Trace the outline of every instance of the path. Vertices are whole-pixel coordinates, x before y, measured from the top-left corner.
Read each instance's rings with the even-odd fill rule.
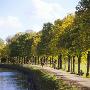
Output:
[[[35,65],[30,66],[32,65],[28,65],[31,67],[35,67],[39,69],[47,71],[56,75],[58,79],[59,78],[60,78],[69,83],[69,84],[72,83],[75,85],[82,86],[80,87],[88,88],[88,90],[90,90],[90,78],[83,78],[79,76],[74,74],[69,74],[71,73],[60,70],[54,69],[53,68],[44,66],[43,69],[41,66]],[[86,88],[86,90],[87,90],[87,89]]]

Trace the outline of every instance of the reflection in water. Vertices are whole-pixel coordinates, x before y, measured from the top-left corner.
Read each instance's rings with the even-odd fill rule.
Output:
[[[29,83],[25,75],[22,74],[14,71],[3,69],[0,68],[0,90],[33,90],[31,88],[32,84],[31,86],[30,81]]]

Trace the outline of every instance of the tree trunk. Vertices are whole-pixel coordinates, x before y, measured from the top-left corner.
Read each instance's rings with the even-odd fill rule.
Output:
[[[39,64],[39,55],[38,57],[38,66]]]
[[[36,55],[34,58],[35,64],[36,66],[37,60]]]
[[[81,53],[78,58],[78,75],[80,75],[80,69],[81,57]]]
[[[60,55],[58,55],[58,69],[60,69]]]
[[[89,72],[90,60],[90,51],[88,51],[87,58],[87,70],[86,77],[89,76]]]
[[[18,55],[17,57],[17,65],[18,63]]]
[[[69,54],[68,56],[68,72],[70,72],[70,58],[71,58]]]
[[[71,59],[71,74],[73,71],[72,65],[73,67],[72,56]]]
[[[9,57],[7,57],[7,62],[9,65]]]
[[[21,64],[23,64],[23,55],[21,58]]]
[[[45,64],[46,61],[46,57],[44,55],[43,60]]]
[[[48,55],[45,60],[46,62],[46,66],[48,63]]]
[[[62,55],[60,55],[62,54],[58,55],[58,69],[62,69]]]
[[[73,73],[75,73],[75,56],[73,56]]]
[[[32,58],[32,64],[35,64],[34,55]]]
[[[53,59],[53,55],[51,61],[52,59],[51,63],[52,61],[52,68],[53,66],[53,61],[54,63]]]
[[[21,58],[19,55],[19,64],[21,64],[21,60],[20,62]]]
[[[50,65],[51,67],[51,62],[52,58],[50,56]]]
[[[24,64],[26,64],[26,59],[24,55]]]
[[[60,69],[62,69],[62,54],[60,54]]]

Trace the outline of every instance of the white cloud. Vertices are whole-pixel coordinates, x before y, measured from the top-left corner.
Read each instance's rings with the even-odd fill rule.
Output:
[[[6,37],[13,35],[18,32],[21,31],[22,27],[23,27],[21,22],[20,22],[19,18],[18,18],[14,16],[10,16],[4,17],[5,16],[1,17],[0,18],[0,37],[1,37],[5,40]]]
[[[65,10],[64,9],[60,4],[56,3],[48,3],[43,0],[32,0],[33,3],[36,9],[36,14],[41,18],[48,20],[58,18],[62,18],[62,14],[59,13],[63,13]]]
[[[7,17],[0,17],[0,28],[20,28],[22,25],[18,18],[13,16],[9,16]]]

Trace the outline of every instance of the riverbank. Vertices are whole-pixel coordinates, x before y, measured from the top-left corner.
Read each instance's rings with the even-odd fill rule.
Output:
[[[41,70],[41,69],[34,66],[28,65],[30,66],[26,65],[21,66],[19,65],[13,65],[5,64],[7,65],[3,64],[1,65],[0,66],[0,67],[5,68],[16,70],[25,74],[26,76],[27,74],[27,76],[31,83],[32,81],[34,89],[35,90],[73,90],[74,87],[69,86],[68,84],[64,83],[64,81],[60,79],[57,79],[55,75],[51,73],[46,72],[48,71]],[[77,90],[76,88],[75,90]]]
[[[45,66],[47,67],[44,66],[43,69],[41,66],[35,65],[30,66],[32,65],[23,65],[26,67],[30,67],[28,68],[32,67],[37,68],[40,70],[42,70],[46,72],[46,71],[53,74],[58,78],[56,79],[58,79],[62,80],[60,79],[64,80],[65,83],[72,86],[76,86],[78,89],[83,90],[90,90],[90,78],[83,78],[80,76],[73,74],[68,73],[70,72],[66,72],[62,70],[53,69],[53,68]],[[76,90],[76,89],[75,88],[75,90]]]
[[[20,65],[22,66],[18,65],[0,65],[0,67],[14,69],[12,70],[16,70],[23,73],[27,75],[30,81],[31,82],[33,83],[35,90],[90,90],[90,84],[85,78],[86,82],[84,82],[82,78],[78,76],[76,77],[75,75],[71,74],[68,73],[61,70],[57,70],[49,67],[44,67],[42,68],[41,66],[33,65],[25,64],[27,65]]]
[[[17,71],[6,68],[0,68],[0,90],[34,90],[32,86],[32,83],[28,81],[28,78],[25,74],[18,72]]]

